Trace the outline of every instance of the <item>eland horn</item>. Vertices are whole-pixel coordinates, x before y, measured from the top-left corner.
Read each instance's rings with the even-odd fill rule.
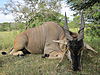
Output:
[[[66,13],[65,11],[65,23],[64,28],[66,36],[68,40],[73,40],[72,36],[71,36],[69,31],[67,18]]]
[[[81,11],[80,14],[81,18],[80,16],[81,21],[81,25],[79,30],[78,33],[79,33],[78,40],[84,39],[84,30],[85,24],[83,15],[83,11]]]

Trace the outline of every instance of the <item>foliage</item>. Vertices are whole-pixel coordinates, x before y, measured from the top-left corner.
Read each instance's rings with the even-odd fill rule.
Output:
[[[16,30],[21,30],[25,29],[25,23],[21,22],[18,22],[14,24],[16,28]],[[13,28],[13,30],[14,30],[14,29]]]
[[[84,10],[88,8],[93,6],[95,4],[100,2],[100,0],[66,0],[67,4],[69,4],[71,7],[71,9],[76,10],[80,10],[84,9]]]
[[[89,8],[85,11],[85,15],[88,23],[87,26],[91,29],[88,29],[88,34],[93,35],[91,36],[96,36],[100,37],[100,11],[99,13],[100,6],[99,8],[100,4],[98,3],[94,4],[91,8]]]
[[[100,33],[99,31],[100,27],[100,11],[99,13],[100,9],[99,11],[100,7],[100,0],[66,0],[67,4],[71,7],[71,9],[76,11],[76,13],[77,11],[76,16],[77,14],[80,10],[84,10],[85,21],[87,22],[86,27],[88,27],[91,29],[88,29],[87,33],[88,31],[88,35],[89,34],[93,36],[96,35],[96,36],[100,36],[99,32]]]
[[[80,27],[80,16],[75,16],[72,21],[70,21],[68,25],[72,28],[75,28],[73,27],[78,28]]]
[[[89,8],[85,11],[85,15],[88,22],[91,22],[95,24],[100,24],[100,9],[99,11],[100,7],[100,4],[98,3],[94,4],[91,8]]]
[[[44,14],[44,12],[39,12],[33,17],[35,18],[32,18],[30,22],[30,26],[33,27],[37,25],[40,25],[44,22],[50,21],[54,21],[58,23],[60,23],[62,21],[63,17],[60,13],[55,12],[51,10],[47,10],[47,12],[46,10]],[[48,14],[48,12],[49,12],[49,13]]]
[[[100,4],[99,2],[100,2],[99,0],[81,0],[83,1],[79,0],[67,0],[67,2],[66,0],[67,4],[69,4],[72,10],[76,10],[76,12],[81,10],[85,10],[84,11],[86,21],[95,23],[96,24],[100,24],[99,18],[100,16],[100,11],[99,13],[100,6],[99,8]]]
[[[20,30],[25,29],[25,27],[24,24],[26,24],[22,22],[20,23],[21,22],[13,23],[3,22],[5,23],[0,23],[0,31],[9,31],[16,30]]]
[[[0,31],[12,30],[11,29],[10,23],[4,22],[5,23],[1,23],[0,26]]]
[[[63,0],[28,0],[16,1],[10,0],[7,4],[6,3],[4,8],[1,8],[1,11],[5,14],[13,13],[12,14],[14,15],[16,23],[17,22],[25,22],[26,28],[31,27],[35,27],[33,26],[39,25],[46,21],[54,21],[59,22],[59,19],[61,19],[59,15],[62,15],[59,13],[61,9],[61,1]]]
[[[100,25],[97,25],[93,24],[93,26],[91,22],[91,24],[87,24],[87,26],[88,26],[86,30],[86,34],[90,36],[93,37],[90,39],[93,39],[95,35],[95,37],[100,37]],[[93,36],[91,36],[91,35],[92,35]]]

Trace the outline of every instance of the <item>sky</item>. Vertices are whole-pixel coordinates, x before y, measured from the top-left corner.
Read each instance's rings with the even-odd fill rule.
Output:
[[[0,12],[0,23],[7,22],[13,22],[14,20],[14,16],[13,18],[12,14],[4,15],[4,14]],[[3,7],[5,3],[6,3],[10,0],[0,0],[0,7]]]
[[[7,22],[14,22],[14,16],[12,14],[4,15],[4,14],[0,12],[0,23]],[[66,13],[69,18],[69,20],[72,20],[73,18],[73,16],[72,16],[74,12],[72,11],[71,10],[68,6],[66,8],[65,5],[67,4],[63,3],[62,4],[61,14],[65,15],[64,14],[66,11]],[[0,0],[0,7],[3,7],[5,3],[6,3],[10,0]]]
[[[0,7],[4,5],[8,0],[0,0]]]

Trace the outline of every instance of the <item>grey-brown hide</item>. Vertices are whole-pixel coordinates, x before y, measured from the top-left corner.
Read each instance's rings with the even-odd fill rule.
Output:
[[[18,55],[18,54],[20,55],[24,53],[21,51],[21,50],[25,48],[25,49],[31,53],[41,53],[48,54],[53,52],[54,51],[58,51],[58,54],[60,49],[61,51],[59,44],[52,41],[55,40],[63,40],[65,36],[64,31],[62,27],[56,23],[52,22],[45,22],[43,25],[39,26],[38,26],[34,28],[29,29],[24,32],[23,32],[18,35],[17,36],[15,39],[14,43],[14,47],[12,51],[9,53],[13,55]]]

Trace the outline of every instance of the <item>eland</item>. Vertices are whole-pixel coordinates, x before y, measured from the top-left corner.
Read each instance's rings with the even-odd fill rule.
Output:
[[[67,26],[67,21],[66,12],[65,15],[65,22],[64,29],[66,40],[67,41],[63,43],[66,45],[66,49],[64,54],[63,57],[58,65],[63,63],[66,59],[67,56],[69,60],[70,60],[73,71],[76,71],[81,70],[81,59],[82,51],[85,50],[90,50],[96,53],[97,53],[94,49],[84,42],[84,30],[85,24],[83,14],[83,12],[80,12],[81,18],[81,25],[79,30],[78,33],[73,32],[69,31],[68,24]],[[56,41],[58,40],[54,40],[54,42],[61,43],[61,41],[60,40]]]
[[[14,45],[12,49],[10,51],[10,55],[14,55],[21,56],[29,53],[34,54],[43,54],[42,58],[53,58],[53,59],[57,58],[61,58],[61,59],[60,63],[64,61],[67,55],[70,60],[72,65],[72,69],[75,71],[80,70],[81,64],[80,65],[81,59],[81,54],[82,50],[86,49],[90,50],[94,52],[96,52],[96,51],[83,41],[84,37],[84,29],[85,25],[83,15],[81,11],[81,25],[79,30],[78,33],[76,33],[69,31],[68,24],[67,26],[67,21],[66,12],[65,15],[65,23],[64,27],[62,27],[58,24],[54,22],[46,22],[44,23],[40,26],[39,26],[32,28],[25,30],[27,31],[22,32],[18,35],[16,37],[14,41]],[[6,52],[2,52],[2,54],[6,54]]]

